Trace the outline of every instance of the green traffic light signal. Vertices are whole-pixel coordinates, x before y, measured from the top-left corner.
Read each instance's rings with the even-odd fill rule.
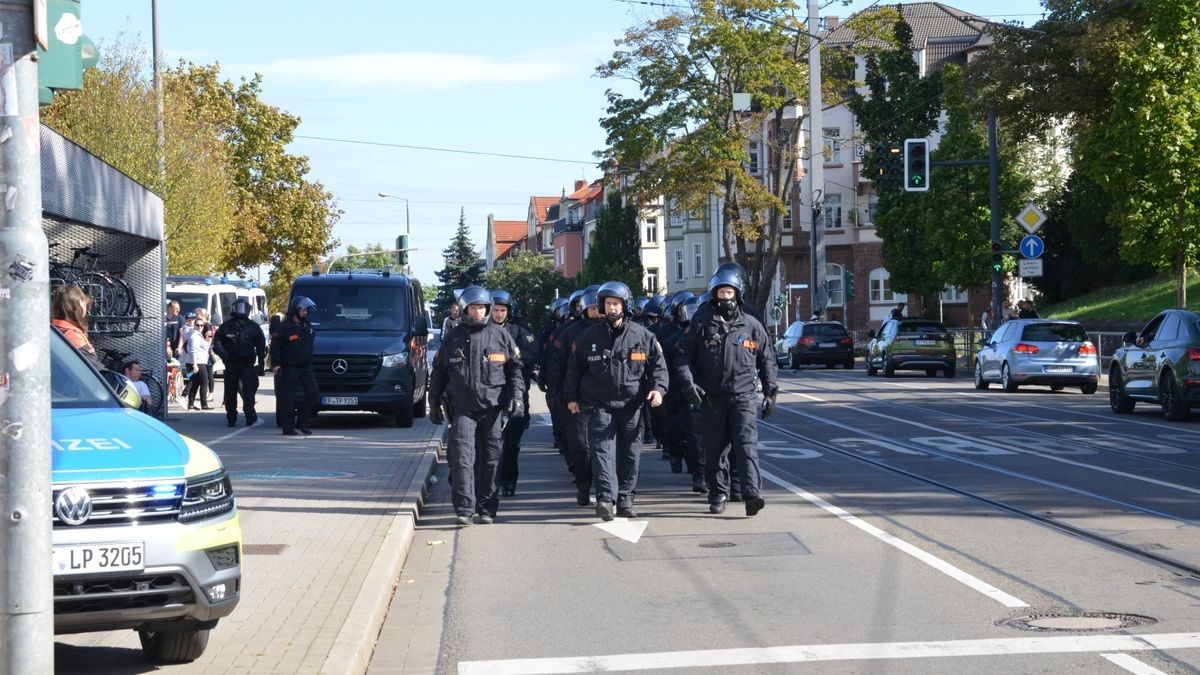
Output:
[[[1003,272],[1003,244],[1000,242],[992,242],[992,262],[991,266],[993,272],[998,273]]]
[[[910,192],[918,192],[929,191],[929,143],[927,139],[906,139],[904,146],[904,190]]]

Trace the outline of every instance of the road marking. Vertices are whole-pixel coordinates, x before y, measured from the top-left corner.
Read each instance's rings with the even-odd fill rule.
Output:
[[[665,669],[862,660],[889,660],[900,659],[1137,651],[1200,648],[1200,633],[1169,633],[1160,634],[1042,637],[943,641],[781,646],[777,647],[721,649],[573,657],[560,657],[458,662],[458,675],[510,675]]]
[[[594,523],[593,526],[629,542],[635,544],[639,541],[647,526],[649,521],[639,520],[631,520],[624,518],[616,518],[611,522]]]
[[[1100,656],[1129,672],[1138,675],[1168,675],[1163,671],[1159,670],[1127,654],[1113,653],[1102,653]]]
[[[211,441],[204,442],[210,446],[218,444],[252,429],[263,423],[262,419],[256,421],[255,425],[248,427],[243,427],[232,432],[230,432]]]
[[[1027,603],[994,587],[947,562],[881,529],[805,490],[768,471],[760,470],[761,477],[771,481],[874,537],[921,561],[965,585],[1010,608],[1027,607]]]

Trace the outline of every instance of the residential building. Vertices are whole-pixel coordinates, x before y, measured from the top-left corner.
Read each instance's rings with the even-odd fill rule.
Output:
[[[496,220],[492,214],[488,214],[488,219],[484,258],[486,271],[491,271],[514,251],[523,249],[527,234],[528,225],[527,221],[510,220]]]
[[[553,222],[552,246],[554,258],[553,263],[555,269],[568,278],[573,278],[582,271],[589,245],[594,241],[596,219],[603,201],[603,188],[599,180],[589,185],[586,181],[576,180],[574,192],[560,198]],[[554,210],[552,206],[547,212],[549,218]]]
[[[704,208],[688,210],[679,207],[674,199],[667,200],[664,210],[665,226],[665,292],[670,295],[682,290],[689,290],[699,293],[706,291],[709,277],[717,266],[722,251],[720,209],[723,201],[713,194]]]
[[[544,255],[550,260],[553,256],[553,222],[549,215],[552,208],[556,206],[560,198],[553,196],[530,196],[527,216],[528,226],[525,247],[529,250]]]

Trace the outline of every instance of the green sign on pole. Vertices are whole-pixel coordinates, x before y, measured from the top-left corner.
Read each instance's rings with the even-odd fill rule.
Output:
[[[47,0],[47,49],[37,48],[39,96],[39,105],[47,105],[53,101],[54,90],[82,89],[83,85],[83,71],[87,68],[94,67],[98,60],[98,53],[93,42],[83,34],[80,0]]]

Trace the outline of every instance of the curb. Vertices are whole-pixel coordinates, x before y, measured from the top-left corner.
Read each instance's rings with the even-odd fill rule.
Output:
[[[440,434],[435,434],[427,444],[417,469],[394,516],[381,545],[361,585],[346,621],[339,630],[336,639],[319,672],[355,674],[365,673],[390,604],[394,584],[401,573],[415,534],[415,525],[429,487],[429,479],[436,471]]]

